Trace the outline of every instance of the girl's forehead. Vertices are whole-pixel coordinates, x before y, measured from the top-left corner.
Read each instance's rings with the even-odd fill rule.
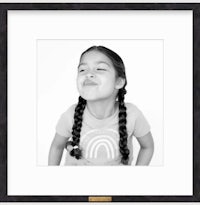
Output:
[[[108,57],[103,53],[99,51],[88,51],[90,52],[86,52],[81,58],[80,61],[83,62],[93,62],[97,61],[96,62],[100,61],[104,61],[112,65],[112,62],[109,57]]]

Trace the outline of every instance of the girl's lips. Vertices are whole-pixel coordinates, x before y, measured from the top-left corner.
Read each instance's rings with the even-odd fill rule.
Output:
[[[97,85],[97,83],[93,81],[87,79],[87,80],[84,81],[83,85],[86,86],[90,86]]]

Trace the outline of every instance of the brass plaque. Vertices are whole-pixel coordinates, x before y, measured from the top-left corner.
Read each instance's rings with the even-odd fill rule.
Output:
[[[111,202],[112,201],[112,197],[106,197],[108,196],[104,197],[104,196],[99,197],[95,197],[91,196],[93,197],[90,196],[88,199],[89,202]]]

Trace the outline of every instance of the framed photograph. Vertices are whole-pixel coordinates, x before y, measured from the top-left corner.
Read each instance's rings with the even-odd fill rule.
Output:
[[[11,202],[86,202],[90,201],[119,202],[195,202],[200,201],[200,174],[199,148],[200,144],[198,127],[199,109],[200,29],[200,4],[145,3],[10,3],[0,5],[0,83],[1,126],[0,151],[0,201]],[[79,108],[85,106],[83,98],[87,99],[87,108],[84,112],[92,113],[90,109],[95,107],[97,112],[97,99],[104,103],[104,118],[96,114],[97,122],[83,114],[83,123],[104,123],[102,133],[95,128],[84,133],[84,124],[80,139],[76,138],[79,128],[75,126],[76,119],[80,119],[76,125],[82,124]],[[108,114],[109,107],[113,117],[117,113],[108,102],[108,94],[116,97],[115,89],[119,90],[122,95],[117,94],[119,106],[119,121],[117,125],[119,133],[110,128],[105,128],[112,120]],[[120,77],[112,87],[112,75],[119,73],[116,68],[119,63],[115,54],[123,60],[125,77]],[[52,158],[52,146],[60,136],[63,152],[56,158]],[[83,78],[87,78],[87,90],[82,90],[81,83]],[[68,118],[72,106],[78,114],[72,114],[73,118]],[[73,150],[64,149],[66,142],[70,142]],[[124,144],[126,134],[134,137]],[[124,105],[126,105],[126,117],[122,119]],[[143,136],[152,135],[152,143]],[[103,81],[106,86],[100,92],[100,85]],[[101,93],[102,97],[95,98],[97,92]],[[69,130],[73,137],[66,138]],[[133,117],[135,124],[130,120],[134,109]],[[103,54],[112,52],[112,57]],[[147,149],[152,144],[152,153]],[[115,141],[117,135],[120,134],[120,139]],[[94,89],[94,84],[98,86],[98,90]],[[85,147],[81,153],[77,150]],[[126,130],[123,125],[125,119]],[[57,164],[61,166],[48,166]],[[87,161],[83,161],[84,156]]]

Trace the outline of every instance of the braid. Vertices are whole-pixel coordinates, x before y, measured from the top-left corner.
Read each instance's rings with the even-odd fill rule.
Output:
[[[86,106],[86,100],[85,100],[80,96],[79,95],[79,100],[77,105],[75,109],[74,118],[74,123],[72,129],[72,140],[70,144],[74,147],[73,148],[70,152],[70,155],[76,158],[76,159],[80,159],[82,154],[80,147],[79,149],[80,136],[80,132],[81,132],[83,116],[84,110]]]
[[[119,133],[120,137],[119,144],[120,152],[122,156],[121,160],[122,164],[126,165],[128,164],[129,156],[129,152],[130,154],[127,144],[128,137],[126,125],[127,121],[126,116],[127,118],[126,107],[124,103],[124,95],[126,94],[126,90],[127,89],[123,88],[121,89],[120,89],[118,94],[119,108]]]

